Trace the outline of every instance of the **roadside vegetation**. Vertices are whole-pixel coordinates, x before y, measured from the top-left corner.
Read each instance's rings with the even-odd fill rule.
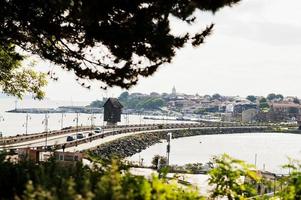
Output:
[[[4,159],[2,154],[0,162],[0,199],[35,200],[33,199],[44,200],[56,199],[65,200],[83,199],[88,200],[97,199],[112,200],[151,199],[169,200],[178,199],[203,199],[195,188],[185,187],[185,189],[172,181],[169,181],[163,177],[159,178],[155,175],[148,179],[130,174],[126,168],[115,160],[105,164],[96,164],[91,167],[83,166],[80,162],[73,165],[63,165],[52,160],[38,165],[27,161],[17,163],[13,163]]]
[[[118,160],[105,161],[94,158],[91,165],[85,166],[81,163],[65,164],[59,163],[52,159],[44,163],[36,164],[29,161],[22,161],[15,163],[5,159],[5,154],[1,154],[0,163],[0,199],[32,200],[36,199],[41,200],[46,200],[59,199],[66,200],[81,199],[90,200],[95,199],[130,200],[139,199],[154,200],[158,199],[162,200],[187,199],[185,200],[204,199],[217,199],[221,198],[230,199],[248,199],[251,197],[254,199],[283,199],[287,200],[300,199],[301,189],[301,181],[300,162],[294,160],[284,167],[291,168],[291,174],[287,176],[273,179],[266,178],[262,173],[243,161],[233,158],[225,154],[212,159],[213,168],[209,172],[208,184],[211,188],[206,196],[202,196],[196,186],[192,186],[182,185],[183,181],[166,177],[167,167],[163,167],[159,169],[159,175],[153,175],[147,178],[146,177],[133,175],[129,172],[128,167]],[[162,160],[161,165],[164,166],[164,158],[158,159],[160,156],[156,156],[153,161],[154,166],[158,164],[158,160]]]

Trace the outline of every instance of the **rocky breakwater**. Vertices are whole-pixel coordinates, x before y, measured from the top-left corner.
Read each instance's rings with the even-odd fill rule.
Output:
[[[92,155],[99,157],[103,159],[108,159],[114,156],[114,157],[123,158],[128,157],[140,152],[145,149],[154,144],[158,143],[167,138],[167,132],[173,132],[173,138],[188,137],[200,135],[223,134],[241,133],[260,132],[265,132],[269,129],[265,127],[247,127],[245,128],[241,127],[239,128],[211,128],[193,129],[171,130],[165,131],[161,131],[147,132],[134,135],[123,137],[107,143],[105,143],[93,149],[89,150]]]
[[[140,152],[148,147],[152,145],[160,142],[161,140],[166,138],[166,133],[150,132],[152,133],[143,133],[135,135],[129,136],[124,137],[107,143],[101,145],[94,149],[89,151],[94,155],[97,156],[103,159],[108,159],[112,157],[124,158],[135,154]]]

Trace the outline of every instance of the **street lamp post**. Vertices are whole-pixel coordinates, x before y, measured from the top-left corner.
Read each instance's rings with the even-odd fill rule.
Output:
[[[124,124],[126,127],[128,126],[129,122],[128,113],[127,112],[125,113],[121,113],[123,114]],[[112,121],[114,117],[112,115],[111,118],[112,120],[110,121]]]
[[[78,133],[79,120],[79,113],[76,113],[76,117],[73,121],[77,122],[76,123],[76,130]]]
[[[129,126],[129,115],[130,114],[126,113],[126,126]]]
[[[25,133],[26,137],[28,133],[28,123],[30,119],[31,121],[31,118],[28,113],[26,113],[25,124],[24,123],[25,127]]]
[[[63,124],[64,120],[64,117],[66,117],[66,114],[65,113],[61,113],[61,120],[60,118],[59,122],[61,125],[61,131],[63,129],[64,123]]]
[[[141,127],[142,123],[142,120],[141,111],[139,111],[138,115],[139,113],[139,124]]]
[[[4,141],[3,134],[0,130],[0,138],[2,139],[3,151],[4,149]],[[0,122],[4,121],[4,119],[2,115],[0,115]]]
[[[76,136],[75,134],[76,140],[76,147],[77,145],[77,135],[79,131],[79,114],[77,111],[76,116],[76,117],[73,121],[77,122],[76,123]]]
[[[48,123],[49,117],[47,112],[45,115],[45,117],[42,123],[45,125],[45,135],[46,133],[45,137],[46,135],[45,140],[45,150],[47,150],[48,135]]]
[[[170,158],[170,145],[172,137],[172,133],[170,132],[168,133],[167,134],[167,143],[168,141],[167,148],[167,166],[169,166]]]
[[[94,125],[94,119],[96,119],[96,116],[95,118],[94,113],[91,113],[91,116],[87,119],[89,120],[90,118],[91,125],[91,129],[93,129]]]
[[[96,119],[96,116],[95,118],[94,113],[91,113],[91,116],[87,119],[91,121],[91,134],[93,131],[94,123],[94,119]]]

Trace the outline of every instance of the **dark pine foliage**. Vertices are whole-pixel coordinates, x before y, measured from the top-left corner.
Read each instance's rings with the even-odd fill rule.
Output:
[[[203,43],[205,37],[209,35],[213,28],[213,23],[199,33],[195,34],[186,33],[181,36],[173,35],[170,31],[170,15],[190,24],[194,22],[195,18],[193,14],[196,10],[215,12],[225,6],[231,6],[241,0],[88,0],[0,0],[0,46],[5,48],[13,44],[18,46],[25,50],[37,55],[75,73],[79,80],[98,80],[104,83],[103,87],[112,86],[119,86],[123,88],[128,88],[137,83],[139,76],[148,76],[153,74],[160,65],[170,62],[175,55],[175,50],[181,48],[187,43],[197,46]]]
[[[20,197],[23,193],[26,185],[29,181],[33,182],[35,186],[40,186],[46,188],[54,194],[56,194],[59,199],[64,199],[64,196],[67,190],[66,180],[72,177],[72,178],[76,184],[75,189],[79,193],[83,193],[82,189],[84,189],[88,183],[91,190],[93,190],[97,182],[103,174],[102,170],[95,171],[91,170],[87,167],[83,167],[81,163],[78,163],[74,165],[66,166],[61,166],[52,160],[48,162],[38,165],[34,163],[27,161],[21,162],[17,164],[12,164],[14,163],[4,161],[4,154],[1,154],[0,163],[0,199],[12,199],[12,197],[16,195]]]

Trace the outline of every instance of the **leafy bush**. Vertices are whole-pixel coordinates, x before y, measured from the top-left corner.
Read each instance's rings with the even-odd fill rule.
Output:
[[[128,200],[172,200],[181,199],[189,200],[206,199],[201,196],[196,188],[178,185],[175,180],[168,180],[164,175],[162,179],[154,175],[148,179],[142,176],[137,176],[130,174],[125,166],[120,161],[114,160],[109,163],[104,163],[96,164],[91,167],[84,166],[80,163],[69,165],[63,165],[51,160],[48,162],[37,164],[27,161],[16,163],[6,161],[4,155],[0,155],[0,199],[33,200],[59,200],[91,200],[95,199]],[[209,183],[212,187],[208,198],[212,199],[225,198],[230,200],[235,199],[241,200],[250,198],[253,199],[279,199],[290,200],[301,199],[301,162],[295,161],[285,166],[291,169],[291,174],[274,181],[273,186],[276,191],[273,197],[266,196],[257,193],[257,186],[260,185],[271,188],[271,182],[265,180],[253,166],[224,154],[213,159],[213,164],[214,168],[209,172]],[[162,165],[166,158],[158,155],[153,158],[153,165],[158,164],[160,158]],[[185,165],[189,168],[198,170],[201,165]]]
[[[156,169],[161,168],[165,166],[166,166],[167,162],[167,158],[163,156],[157,155],[155,155],[152,160],[152,162],[151,162],[153,167]]]
[[[111,164],[100,166],[95,165],[91,168],[84,166],[80,163],[73,165],[66,165],[58,164],[53,160],[38,165],[27,161],[15,164],[4,160],[4,156],[1,156],[0,163],[0,199],[35,200],[35,199],[42,200],[75,200],[91,200],[95,199],[114,200],[132,200],[137,199],[154,200],[158,199],[163,200],[188,199],[186,200],[202,199],[197,190],[192,188],[182,188],[177,184],[168,182],[167,180],[158,178],[157,176],[153,176],[149,179],[139,176],[135,176],[131,174],[126,170],[121,169],[117,161],[113,160]]]
[[[256,184],[260,182],[260,178],[255,169],[251,170],[252,165],[247,164],[243,161],[231,157],[228,155],[224,154],[219,157],[215,157],[213,163],[214,167],[209,173],[210,177],[209,178],[209,184],[214,187],[211,192],[211,197],[213,198],[226,197],[230,200],[235,199],[246,199],[244,198],[257,195]],[[245,181],[242,178],[251,180],[249,181]]]

